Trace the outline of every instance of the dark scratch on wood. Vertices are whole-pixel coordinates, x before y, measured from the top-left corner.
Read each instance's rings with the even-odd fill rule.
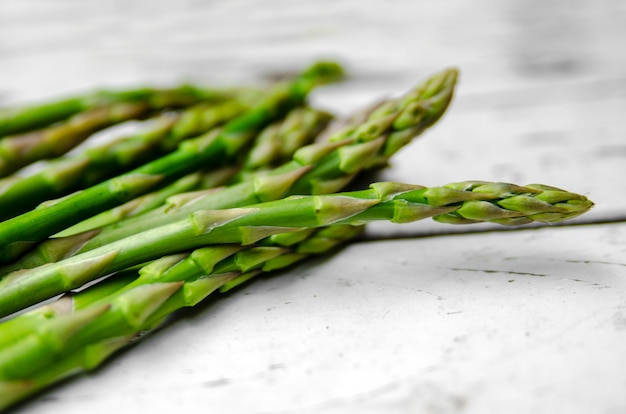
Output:
[[[449,270],[458,271],[462,271],[479,272],[491,274],[495,274],[499,273],[513,275],[529,276],[538,277],[544,277],[549,275],[544,274],[525,272],[510,271],[504,270],[485,269],[463,268],[452,268]]]
[[[611,265],[622,266],[626,266],[626,263],[612,262],[604,261],[584,260],[566,260],[565,262],[569,263],[573,263],[577,264],[581,263],[586,264],[598,264]]]

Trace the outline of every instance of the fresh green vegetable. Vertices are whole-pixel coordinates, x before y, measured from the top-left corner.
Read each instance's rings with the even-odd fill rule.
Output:
[[[0,261],[5,262],[12,260],[35,243],[96,214],[114,207],[207,165],[221,166],[226,160],[234,158],[242,148],[246,147],[260,130],[272,122],[282,117],[293,108],[303,104],[309,92],[317,85],[335,80],[342,75],[342,70],[338,65],[331,63],[318,63],[307,70],[292,82],[276,86],[268,98],[255,107],[230,121],[222,129],[212,131],[197,138],[183,141],[177,150],[165,156],[141,166],[129,172],[60,199],[43,204],[33,210],[3,222],[0,228]]]
[[[48,126],[82,112],[119,103],[142,103],[148,107],[156,109],[184,107],[203,101],[216,101],[232,95],[232,91],[225,91],[204,89],[189,85],[184,85],[179,87],[167,89],[143,88],[127,90],[101,90],[87,94],[39,104],[18,107],[0,108],[0,137],[32,131]]]
[[[359,234],[363,228],[356,226],[334,226],[307,232],[295,239],[290,235],[279,235],[271,237],[261,246],[220,245],[199,249],[189,253],[164,257],[139,269],[114,276],[77,294],[65,297],[57,302],[22,315],[0,325],[0,410],[47,386],[83,371],[94,369],[105,361],[112,353],[158,327],[172,314],[179,309],[196,305],[215,290],[226,291],[259,274],[284,268],[313,255],[324,254]]]
[[[405,95],[382,102],[320,133],[331,115],[306,106],[306,97],[313,87],[341,76],[340,66],[320,62],[292,82],[277,86],[249,109],[248,101],[228,100],[224,95],[179,113],[160,116],[150,131],[51,163],[50,167],[24,178],[0,180],[0,207],[18,215],[0,223],[0,282],[0,336],[0,409],[8,407],[37,391],[77,373],[96,368],[114,352],[159,327],[176,311],[199,303],[214,291],[226,292],[260,274],[284,268],[314,254],[324,254],[358,236],[366,223],[379,220],[406,223],[428,218],[453,225],[486,222],[515,226],[537,221],[549,223],[570,219],[588,211],[594,204],[584,196],[548,186],[468,181],[432,188],[392,182],[373,183],[367,190],[347,191],[343,189],[361,172],[386,166],[392,155],[441,119],[451,101],[459,73],[449,68],[427,79]],[[0,112],[0,134],[31,130],[67,119],[44,130],[31,132],[33,137],[65,135],[67,149],[88,132],[80,126],[71,131],[72,120],[122,105],[146,105],[145,99],[119,101],[113,97],[108,102],[71,99],[15,112],[11,121]],[[13,147],[17,137],[0,138],[0,168],[14,169],[37,158],[25,147]],[[17,207],[31,192],[48,201],[21,215]],[[126,172],[109,180],[103,169]],[[82,189],[61,199],[48,200],[73,190]],[[46,300],[51,301],[29,311],[25,309]],[[12,161],[1,164],[3,150]],[[25,148],[23,161],[13,156]],[[198,103],[192,99],[185,106]]]
[[[180,203],[182,198],[198,197],[215,191],[217,187],[239,180],[241,176],[236,176],[238,168],[233,165],[214,170],[194,172],[157,191],[135,198],[122,205],[106,211],[90,218],[57,234],[51,241],[70,235],[92,230],[113,223],[119,222],[124,218],[134,216],[161,206],[169,199],[171,203]],[[282,120],[269,125],[260,133],[246,157],[247,162],[240,168],[248,174],[270,167],[275,164],[281,163],[292,156],[299,147],[313,140],[324,127],[329,123],[332,117],[328,112],[322,111],[309,107],[301,107],[293,110]]]
[[[456,69],[447,69],[431,77],[402,97],[386,101],[355,116],[335,131],[328,133],[329,137],[325,141],[306,146],[298,150],[291,161],[262,175],[256,175],[237,184],[206,195],[193,194],[189,197],[178,196],[164,206],[153,211],[117,222],[89,234],[78,234],[68,238],[52,238],[38,245],[21,259],[3,268],[2,272],[34,267],[98,247],[142,231],[178,220],[198,209],[220,209],[238,207],[260,202],[274,200],[293,194],[323,194],[339,191],[363,170],[375,168],[385,164],[395,152],[433,125],[442,116],[452,99],[457,77]]]
[[[295,196],[240,208],[217,210],[198,209],[184,219],[148,230],[51,264],[10,274],[0,281],[0,317],[4,316],[80,286],[107,274],[170,254],[207,245],[228,243],[251,244],[271,235],[339,224],[361,225],[371,221],[384,220],[401,223],[432,217],[441,222],[458,223],[492,222],[507,225],[522,225],[533,221],[556,222],[575,217],[589,210],[593,204],[584,196],[541,185],[518,186],[510,184],[478,182],[464,182],[431,188],[395,183],[374,183],[369,190],[313,196]]]
[[[214,105],[202,104],[191,108],[179,114],[167,113],[154,120],[148,128],[136,134],[98,146],[89,148],[78,154],[74,154],[55,159],[46,167],[26,176],[12,176],[0,180],[0,220],[11,218],[35,207],[41,202],[63,196],[75,191],[86,188],[166,154],[180,141],[204,133],[242,113],[247,107],[236,99]]]

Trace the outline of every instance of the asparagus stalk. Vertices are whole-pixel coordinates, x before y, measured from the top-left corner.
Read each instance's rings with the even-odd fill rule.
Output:
[[[431,77],[402,97],[384,102],[356,116],[336,131],[330,132],[326,141],[307,146],[298,150],[291,161],[262,175],[258,175],[217,192],[200,197],[190,197],[193,202],[183,203],[179,197],[175,203],[170,203],[159,209],[114,223],[96,232],[76,235],[71,238],[52,238],[40,244],[21,259],[1,269],[3,273],[18,269],[31,268],[101,246],[142,231],[178,220],[190,214],[197,209],[220,209],[238,207],[265,201],[275,200],[292,194],[321,194],[339,191],[364,169],[377,167],[387,162],[393,154],[436,122],[443,114],[451,101],[458,73],[455,69],[447,69]]]
[[[243,246],[236,244],[215,245],[177,254],[167,255],[147,264],[127,269],[76,293],[69,293],[57,301],[37,308],[0,324],[0,350],[19,341],[30,331],[35,330],[49,319],[96,304],[100,305],[105,304],[125,292],[147,284],[189,281],[209,275],[217,275],[234,272],[241,274],[247,274],[253,270],[261,269],[267,271],[283,268],[307,257],[312,254],[322,254],[362,233],[364,227],[344,225],[317,229],[309,229],[299,232],[273,235],[255,245]],[[229,290],[245,281],[240,277],[236,277],[227,284],[220,287],[221,291]]]
[[[248,153],[243,168],[248,173],[255,170],[264,169],[285,161],[300,146],[313,140],[317,135],[330,121],[332,116],[327,112],[308,107],[303,107],[292,110],[284,120],[274,123],[263,130],[256,139],[252,148]],[[220,169],[206,172],[194,172],[159,190],[131,200],[124,204],[90,218],[57,234],[53,240],[70,235],[92,230],[121,220],[126,217],[131,217],[158,207],[162,205],[171,197],[181,198],[178,194],[194,191],[185,197],[211,193],[211,190],[241,178],[235,176],[237,168],[233,167],[225,167]]]
[[[216,190],[230,182],[238,172],[238,168],[233,166],[228,166],[217,169],[194,172],[183,177],[166,186],[155,191],[135,198],[123,204],[89,218],[56,234],[52,240],[63,240],[68,241],[72,240],[71,236],[92,231],[119,221],[125,218],[135,216],[159,207],[172,197],[182,193]],[[82,234],[79,238],[86,234]],[[24,256],[28,256],[29,252]]]
[[[311,90],[321,83],[332,81],[342,74],[340,66],[330,63],[318,63],[310,68],[291,83],[279,85],[274,90],[272,94],[259,105],[230,121],[219,131],[213,131],[194,139],[184,141],[176,151],[124,174],[58,200],[48,203],[26,213],[3,222],[0,228],[0,263],[10,261],[28,249],[31,245],[87,218],[116,206],[207,165],[220,165],[225,160],[234,157],[240,150],[248,145],[257,132],[273,121],[280,118],[293,108],[302,104]]]
[[[65,122],[43,129],[19,135],[8,136],[0,139],[0,177],[9,175],[23,167],[39,160],[54,158],[64,154],[84,140],[93,133],[109,126],[126,121],[143,117],[147,114],[149,107],[144,103],[140,102],[132,103],[123,102],[108,106],[97,108],[75,115]]]
[[[164,155],[172,150],[172,146],[185,139],[205,132],[231,119],[244,111],[246,105],[236,100],[231,100],[224,103],[213,105],[202,104],[191,108],[179,115],[165,114],[156,119],[149,128],[136,134],[95,147],[89,148],[79,154],[66,156],[55,160],[46,167],[28,176],[16,176],[0,179],[0,220],[4,220],[18,215],[35,207],[43,201],[63,196],[77,190],[86,188],[112,176],[122,173],[150,160]]]
[[[0,318],[80,286],[107,274],[170,254],[207,245],[228,243],[251,244],[271,235],[338,224],[360,225],[371,221],[382,220],[401,223],[432,217],[441,222],[458,223],[492,222],[507,225],[520,225],[535,221],[550,223],[575,217],[590,209],[593,203],[583,196],[555,188],[541,185],[516,186],[512,184],[480,182],[463,182],[432,188],[396,183],[375,183],[368,190],[315,196],[295,196],[241,208],[218,210],[198,210],[181,220],[145,231],[54,263],[10,274],[0,282]]]
[[[102,90],[88,94],[45,103],[21,107],[9,108],[0,108],[0,137],[22,133],[49,126],[56,122],[64,120],[79,113],[103,106],[121,102],[143,102],[154,108],[177,107],[185,107],[201,101],[211,101],[220,100],[232,94],[232,92],[203,89],[187,85],[184,85],[176,88],[164,89],[144,88],[118,91],[108,90]]]
[[[115,124],[133,119],[146,117],[152,112],[173,106],[177,107],[183,104],[198,102],[190,99],[189,93],[174,93],[166,91],[149,91],[141,97],[137,92],[130,94],[125,94],[130,101],[114,101],[109,104],[100,105],[74,115],[68,119],[47,128],[17,135],[9,136],[0,139],[0,176],[5,176],[12,173],[25,166],[39,160],[54,158],[64,154],[83,141],[94,132]],[[118,99],[125,95],[119,95]]]
[[[35,310],[8,321],[0,326],[0,409],[5,408],[50,385],[70,376],[96,368],[117,350],[158,327],[177,310],[196,305],[214,291],[227,291],[257,275],[284,268],[311,256],[325,253],[358,235],[363,228],[356,226],[335,226],[305,233],[298,241],[290,235],[277,235],[265,241],[275,247],[259,246],[243,248],[239,246],[216,246],[173,257],[165,257],[141,268],[137,277],[137,271],[115,276],[76,294],[62,298],[59,302]],[[126,283],[129,275],[134,281]],[[117,289],[121,281],[123,288]]]

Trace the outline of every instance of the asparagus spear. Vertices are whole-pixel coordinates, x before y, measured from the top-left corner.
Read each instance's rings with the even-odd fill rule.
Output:
[[[51,318],[97,304],[104,304],[122,293],[147,284],[189,281],[209,275],[216,275],[234,272],[245,274],[258,269],[268,271],[282,268],[305,258],[312,254],[321,254],[329,251],[335,247],[352,239],[361,233],[364,227],[344,225],[317,229],[309,229],[299,232],[273,235],[255,245],[243,246],[236,244],[214,245],[187,252],[165,256],[150,263],[124,270],[77,293],[69,293],[58,301],[37,308],[0,324],[0,350],[18,341],[31,330],[36,330],[40,325]],[[235,277],[233,281],[221,287],[221,291],[228,290],[243,282],[243,278]]]
[[[80,286],[101,276],[169,254],[206,245],[230,243],[251,244],[271,235],[337,224],[364,224],[371,221],[384,220],[401,223],[432,217],[441,222],[456,223],[492,222],[507,225],[521,225],[534,221],[555,222],[575,217],[590,209],[593,203],[583,196],[543,185],[516,186],[511,184],[480,182],[463,182],[432,188],[393,183],[378,183],[362,191],[313,196],[295,196],[241,208],[218,210],[198,210],[184,219],[145,231],[54,263],[10,274],[0,282],[0,317],[4,316]]]
[[[267,168],[275,164],[283,162],[300,146],[313,140],[317,135],[330,121],[332,116],[327,112],[308,107],[303,107],[292,110],[284,120],[274,123],[263,130],[256,139],[252,148],[248,153],[243,168],[248,173],[257,170]],[[236,175],[236,167],[225,167],[220,169],[203,172],[194,172],[159,190],[131,200],[124,204],[90,218],[57,234],[53,240],[70,235],[92,230],[119,221],[123,218],[134,216],[162,205],[171,197],[181,198],[178,194],[194,191],[192,194],[186,194],[187,197],[210,193],[212,189],[240,179]]]
[[[227,166],[217,169],[201,170],[187,175],[162,188],[152,192],[135,198],[123,204],[89,218],[56,234],[52,240],[62,240],[71,241],[71,236],[83,233],[79,238],[85,236],[83,234],[119,221],[125,218],[141,214],[161,206],[166,200],[179,194],[202,191],[207,192],[211,189],[216,190],[230,182],[238,172],[238,168],[234,166]],[[13,266],[9,265],[6,269]],[[24,256],[28,256],[29,252]]]
[[[21,168],[39,160],[54,158],[62,155],[86,139],[89,135],[106,127],[129,120],[140,118],[146,115],[150,108],[143,102],[131,103],[121,102],[108,106],[97,108],[75,115],[66,121],[48,128],[19,135],[8,136],[0,139],[0,177],[9,175]]]
[[[224,292],[259,274],[284,268],[313,255],[325,253],[359,234],[362,228],[358,226],[335,226],[305,233],[298,241],[290,235],[276,235],[265,242],[276,247],[260,246],[243,248],[239,246],[217,246],[198,250],[188,254],[162,258],[140,269],[138,278],[136,270],[115,276],[76,294],[64,297],[58,302],[17,317],[0,325],[0,409],[5,408],[41,389],[77,373],[96,368],[117,350],[158,327],[174,312],[184,307],[194,306],[217,289]],[[125,283],[129,276],[133,282]],[[117,289],[121,281],[123,288]]]
[[[129,100],[113,101],[112,103],[100,105],[74,115],[68,119],[47,128],[17,135],[9,136],[0,139],[0,176],[6,176],[31,163],[38,160],[54,158],[64,154],[84,140],[94,132],[115,124],[133,119],[146,117],[152,112],[166,108],[175,107],[185,104],[198,102],[196,98],[183,91],[148,91],[142,96],[137,92],[130,94],[125,94]],[[117,100],[125,95],[119,95]],[[212,98],[217,99],[217,95]]]
[[[45,127],[68,118],[81,112],[111,104],[122,102],[146,102],[152,108],[179,107],[188,106],[200,101],[210,101],[221,100],[226,96],[230,96],[232,92],[203,89],[188,85],[184,85],[176,88],[164,89],[144,88],[118,91],[108,90],[101,90],[85,95],[72,97],[46,103],[14,108],[0,108],[0,137],[22,133]]]
[[[116,206],[209,164],[219,165],[224,160],[235,156],[239,150],[246,147],[257,132],[273,121],[283,116],[291,109],[302,104],[311,90],[317,85],[337,79],[343,73],[337,64],[321,62],[311,67],[291,83],[278,85],[272,94],[259,105],[228,122],[221,131],[213,131],[194,139],[184,141],[176,151],[124,174],[58,200],[48,203],[26,213],[3,222],[0,227],[0,263],[10,261],[26,250],[33,244],[89,217]]]
[[[110,177],[128,170],[150,160],[164,155],[172,150],[171,146],[185,139],[205,132],[231,119],[244,111],[246,105],[236,100],[231,100],[224,103],[213,105],[202,104],[191,108],[179,115],[165,114],[155,120],[149,128],[136,134],[95,147],[88,148],[81,153],[56,159],[45,168],[25,177],[17,176],[0,179],[0,220],[4,220],[18,215],[35,207],[41,202],[66,195],[74,191],[88,187]]]
[[[21,259],[1,269],[2,273],[23,268],[31,268],[101,246],[139,232],[183,218],[197,209],[223,209],[278,199],[291,194],[321,194],[339,191],[362,170],[382,165],[398,150],[435,123],[444,113],[452,98],[457,76],[456,69],[447,69],[427,79],[401,98],[389,100],[354,116],[337,130],[328,132],[326,141],[304,147],[297,151],[291,161],[273,170],[206,196],[192,198],[193,203],[181,203],[181,198],[154,211],[114,223],[96,232],[76,235],[71,238],[49,239],[39,245]]]

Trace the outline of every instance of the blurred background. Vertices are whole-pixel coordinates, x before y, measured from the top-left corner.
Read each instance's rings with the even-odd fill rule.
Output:
[[[0,106],[36,101],[101,87],[122,87],[130,85],[170,85],[185,82],[224,86],[267,82],[279,76],[296,72],[317,59],[336,59],[345,65],[350,75],[345,82],[315,91],[312,102],[344,116],[383,97],[402,93],[433,72],[449,66],[459,67],[461,75],[455,100],[443,120],[421,140],[400,153],[379,178],[431,185],[471,179],[549,184],[587,195],[598,204],[578,222],[613,222],[626,220],[626,52],[626,3],[622,0],[318,0],[314,1],[254,0],[117,0],[101,1],[57,0],[0,0]],[[455,372],[410,390],[419,396],[397,398],[384,387],[357,388],[328,382],[332,376],[298,383],[312,388],[295,396],[260,396],[251,373],[238,389],[219,377],[198,392],[184,395],[197,401],[224,403],[215,412],[358,412],[480,412],[480,408],[506,407],[488,401],[504,401],[486,390],[494,383],[481,383],[482,404],[472,405],[471,396],[449,398],[437,386],[440,379],[459,385]],[[520,387],[519,410],[508,405],[507,412],[588,412],[617,414],[626,410],[624,375],[601,369],[599,378],[612,383],[598,384],[580,406],[564,403],[587,390],[587,384],[535,387],[522,366],[513,366],[510,374],[492,380]],[[125,396],[121,385],[110,402],[95,380],[54,392],[23,412],[80,411],[81,404],[91,400],[99,404],[83,407],[145,407],[152,412],[169,412],[181,402],[174,397],[177,387],[151,392],[157,374],[131,366],[101,373],[111,385],[126,377],[134,386],[135,397]],[[429,223],[417,223],[407,227],[373,227],[373,237],[463,231]],[[267,392],[285,392],[290,384],[286,374],[281,377],[259,375]],[[623,312],[614,336],[607,336],[605,344],[625,345]],[[614,230],[613,261],[623,261],[624,248]],[[230,406],[225,402],[236,396],[245,401],[247,392],[265,401],[257,405],[239,401]],[[171,361],[160,367],[175,378],[187,376]],[[593,240],[609,240],[608,236],[591,235],[580,250],[594,250]],[[564,325],[548,323],[546,329],[566,330],[579,322],[568,319]],[[625,310],[623,282],[612,305]],[[270,341],[275,341],[285,325],[268,325]],[[551,320],[541,312],[553,310],[547,298],[535,320]],[[291,350],[306,359],[305,346],[297,341]],[[247,340],[246,332],[236,331],[229,344]],[[362,259],[350,249],[344,267]],[[591,368],[561,375],[573,377],[597,372]],[[586,332],[581,337],[579,358],[585,359]],[[256,285],[246,295],[276,286]],[[271,354],[272,344],[259,342],[252,341]],[[346,396],[336,389],[350,393],[349,404],[338,404]],[[560,243],[548,238],[542,242],[549,248]],[[449,347],[460,351],[467,344],[456,342]],[[269,371],[286,372],[279,362]],[[474,350],[490,342],[488,335],[483,343],[474,343]],[[502,343],[510,344],[521,338],[506,337]],[[440,349],[442,343],[432,342],[432,349]],[[602,296],[593,301],[602,309]],[[219,397],[207,397],[204,392],[218,393]],[[378,411],[366,402],[376,400]],[[305,267],[305,275],[315,271]]]

